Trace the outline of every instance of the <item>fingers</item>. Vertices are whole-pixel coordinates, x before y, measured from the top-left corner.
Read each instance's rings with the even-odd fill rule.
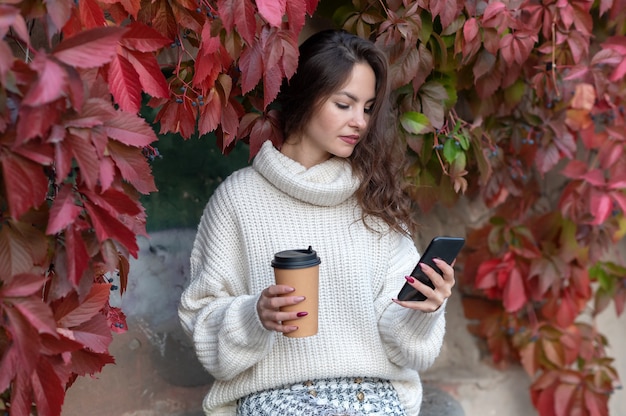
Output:
[[[409,276],[407,280],[411,286],[422,293],[427,299],[423,301],[400,301],[394,298],[394,301],[404,307],[427,312],[432,312],[438,309],[452,293],[452,289],[455,284],[454,267],[439,259],[434,259],[436,265],[441,270],[441,274],[437,273],[433,268],[425,264],[421,265],[422,270],[432,283],[434,288],[431,287]]]
[[[294,325],[286,325],[282,322],[296,320],[308,314],[304,311],[293,311],[287,312],[281,311],[281,308],[288,306],[296,305],[306,299],[301,296],[286,296],[295,290],[291,287],[283,285],[274,285],[265,289],[262,293],[257,303],[257,312],[264,329],[285,333],[293,332],[299,328]]]

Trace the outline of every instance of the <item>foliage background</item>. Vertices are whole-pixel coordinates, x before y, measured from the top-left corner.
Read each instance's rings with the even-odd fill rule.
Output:
[[[493,0],[476,2],[409,0],[320,2],[316,0],[273,0],[37,1],[8,0],[0,3],[0,162],[2,166],[0,257],[0,386],[2,405],[10,414],[23,415],[35,407],[39,415],[59,414],[65,389],[79,376],[93,374],[114,359],[107,353],[112,331],[124,331],[124,313],[108,304],[110,290],[125,290],[129,257],[137,254],[136,236],[146,234],[146,216],[141,197],[157,190],[148,160],[158,165],[157,136],[138,114],[147,95],[159,134],[174,133],[187,140],[213,132],[218,149],[228,154],[245,142],[252,157],[265,140],[281,141],[273,101],[284,78],[289,78],[296,69],[298,36],[308,16],[316,12],[349,31],[374,40],[389,54],[399,135],[406,145],[416,202],[425,213],[437,205],[454,206],[462,197],[483,202],[491,217],[482,227],[468,230],[463,285],[468,314],[478,321],[474,332],[485,339],[496,364],[520,362],[532,379],[531,399],[541,415],[579,414],[606,415],[608,398],[620,382],[593,318],[609,306],[621,313],[626,302],[626,266],[615,248],[626,232],[626,177],[624,112],[626,61],[626,5],[620,0]],[[110,273],[120,273],[120,287],[111,284]],[[214,186],[198,176],[199,184]]]

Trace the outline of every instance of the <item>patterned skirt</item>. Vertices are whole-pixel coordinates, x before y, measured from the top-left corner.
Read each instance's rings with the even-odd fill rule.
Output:
[[[237,416],[274,416],[278,415],[303,416],[406,416],[395,389],[389,381],[371,378],[330,378],[301,383],[251,394],[242,398],[238,401]]]

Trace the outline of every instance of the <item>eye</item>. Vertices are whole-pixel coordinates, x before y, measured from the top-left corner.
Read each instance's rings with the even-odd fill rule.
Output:
[[[335,103],[338,108],[344,110],[348,109],[349,107],[349,105],[341,103],[337,103],[339,102]]]
[[[367,107],[365,108],[364,109],[364,113],[370,115],[373,110],[373,108],[371,107]]]

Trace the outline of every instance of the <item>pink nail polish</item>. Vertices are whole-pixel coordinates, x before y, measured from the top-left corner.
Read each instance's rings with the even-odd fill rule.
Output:
[[[308,312],[298,312],[297,315],[297,317],[303,317],[308,315]]]
[[[413,277],[409,276],[405,276],[405,279],[410,283],[414,283],[415,281]]]

